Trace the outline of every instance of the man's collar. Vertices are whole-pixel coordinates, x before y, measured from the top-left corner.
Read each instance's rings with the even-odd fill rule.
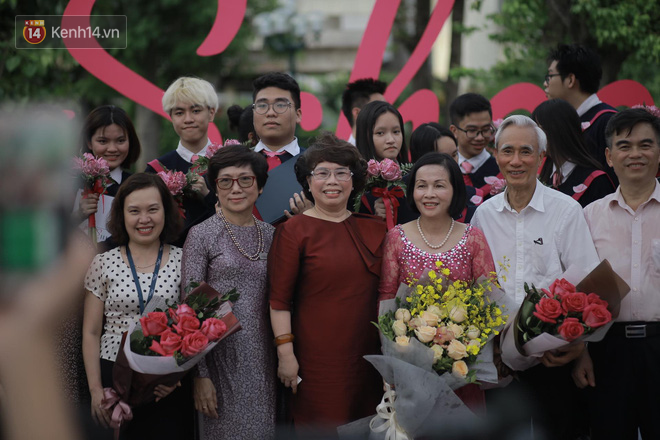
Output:
[[[632,214],[634,214],[634,210],[632,210],[626,202],[621,192],[621,185],[619,185],[616,190],[610,204],[614,203],[618,203],[620,207],[628,211]],[[639,206],[646,204],[652,199],[659,203],[660,203],[660,182],[655,178],[655,187],[649,198]]]
[[[469,159],[466,158],[459,153],[458,155],[459,159],[459,167],[464,161],[468,161],[472,165],[474,169],[478,168],[486,162],[491,156],[489,152],[485,149],[477,155]]]
[[[580,117],[584,115],[587,111],[596,105],[600,104],[602,102],[598,97],[596,94],[592,94],[584,101],[580,105],[576,110],[578,114]]]
[[[537,180],[535,180],[535,188],[534,193],[530,201],[520,212],[529,207],[539,212],[545,212],[544,206],[543,193],[545,186]],[[502,193],[503,197],[501,201],[501,206],[496,206],[497,211],[503,211],[505,207],[508,211],[516,212],[511,206],[508,200],[508,195],[509,187]]]
[[[269,151],[285,151],[294,156],[298,155],[300,152],[300,148],[296,137],[294,137],[293,141],[282,148],[275,150],[271,149],[267,146],[260,140],[258,144],[255,147],[254,151],[259,152],[265,149]]]
[[[196,153],[192,152],[182,145],[181,141],[180,141],[176,150],[177,154],[183,158],[186,162],[192,163],[192,157],[195,155],[202,156],[206,154],[206,151],[209,145],[213,143],[207,138],[207,144],[203,149]]]

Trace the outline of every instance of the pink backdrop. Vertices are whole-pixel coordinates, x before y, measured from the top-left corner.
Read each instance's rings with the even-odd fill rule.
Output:
[[[71,55],[90,73],[131,100],[169,119],[162,109],[161,101],[164,90],[137,74],[114,58],[94,42],[98,50],[68,48]],[[364,78],[378,78],[382,67],[383,56],[401,0],[377,0],[373,9],[356,55],[349,81]],[[410,82],[430,53],[433,44],[450,14],[454,4],[453,0],[440,0],[435,7],[422,37],[405,65],[387,88],[385,98],[390,102],[394,102]],[[248,0],[218,0],[218,8],[216,17],[207,36],[196,51],[198,56],[212,56],[223,52],[232,41],[244,20]],[[518,83],[501,90],[491,99],[494,119],[498,119],[517,109],[526,109],[531,112],[537,105],[546,99],[543,89],[537,85],[529,83]],[[411,121],[414,127],[426,122],[439,121],[439,105],[437,97],[431,90],[423,89],[415,92],[398,107],[405,121]],[[607,85],[598,92],[600,99],[614,106],[643,104],[652,105],[653,99],[647,89],[639,83],[631,80],[620,80]],[[300,127],[307,132],[320,127],[324,111],[317,96],[303,91],[302,98],[303,115]],[[64,16],[91,15],[95,0],[71,0],[66,7]],[[339,137],[348,138],[351,130],[345,117],[341,114],[336,131]],[[221,142],[222,136],[213,123],[209,128],[209,135],[214,142]]]

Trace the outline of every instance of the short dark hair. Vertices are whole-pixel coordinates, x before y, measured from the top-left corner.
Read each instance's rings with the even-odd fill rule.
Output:
[[[268,178],[268,166],[266,158],[261,154],[257,153],[242,145],[228,145],[219,149],[210,160],[208,168],[208,176],[210,185],[214,194],[218,192],[215,183],[220,171],[224,168],[235,166],[240,167],[249,165],[256,176],[257,187],[260,189],[264,187]]]
[[[650,124],[656,136],[656,143],[660,145],[660,119],[644,108],[631,108],[617,113],[609,120],[605,130],[607,148],[612,148],[612,141],[614,136],[627,131],[629,135],[636,125],[642,123],[646,123]]]
[[[227,110],[227,114],[230,125],[230,129],[238,131],[238,140],[241,142],[246,142],[250,140],[249,136],[251,132],[255,137],[256,135],[253,119],[253,114],[251,106],[243,108],[238,105],[232,105]]]
[[[541,128],[547,136],[547,145],[546,150],[548,159],[544,163],[538,178],[545,184],[551,184],[551,177],[554,164],[557,168],[567,160],[582,167],[589,168],[602,169],[600,163],[589,154],[586,142],[582,132],[580,119],[574,107],[562,99],[552,99],[543,102],[535,108],[532,114],[532,118]]]
[[[460,217],[466,205],[467,199],[466,189],[460,169],[456,161],[450,155],[443,153],[434,152],[423,155],[414,165],[410,172],[410,178],[407,187],[407,191],[406,198],[409,205],[414,212],[420,214],[414,199],[414,191],[416,175],[420,168],[427,165],[439,165],[446,169],[449,175],[449,179],[453,190],[452,200],[448,209],[449,215],[455,219]]]
[[[388,83],[371,78],[363,78],[350,83],[346,87],[342,95],[342,112],[352,128],[355,122],[353,119],[352,109],[356,107],[361,109],[370,101],[370,96],[377,93],[380,94],[384,94]]]
[[[447,128],[442,126],[436,122],[432,122],[428,123],[422,124],[413,131],[410,138],[410,150],[412,162],[417,162],[424,154],[436,151],[436,142],[443,137],[448,137],[452,139],[454,143],[458,146],[457,140],[452,132]]]
[[[602,76],[601,60],[598,54],[587,47],[576,44],[567,45],[563,44],[559,44],[556,49],[551,51],[548,58],[549,62],[557,61],[556,69],[561,76],[562,80],[572,73],[579,82],[580,88],[583,92],[591,94],[595,93],[599,90],[599,86]]]
[[[265,88],[274,87],[288,91],[291,93],[295,109],[299,109],[301,106],[301,93],[300,88],[297,82],[294,78],[287,74],[279,72],[269,72],[255,79],[253,83],[253,100],[254,102],[259,91]]]
[[[127,113],[122,109],[113,105],[103,105],[92,110],[87,116],[84,123],[82,134],[82,152],[94,154],[90,147],[93,136],[99,128],[103,128],[115,124],[122,128],[129,142],[129,149],[127,157],[120,166],[123,168],[128,168],[138,160],[141,152],[141,145],[135,129]]]
[[[349,168],[353,174],[352,178],[353,190],[349,199],[359,192],[363,189],[367,179],[367,163],[360,155],[356,148],[348,142],[338,138],[333,134],[329,132],[324,132],[312,141],[312,145],[301,154],[294,167],[297,179],[303,189],[304,194],[309,200],[314,201],[313,197],[310,191],[307,179],[316,166],[322,162],[326,162],[335,163]]]
[[[165,222],[163,230],[160,235],[160,241],[164,243],[170,243],[177,239],[181,231],[183,224],[183,220],[177,204],[161,177],[156,174],[148,173],[137,173],[132,175],[121,184],[112,205],[109,220],[107,226],[115,242],[120,245],[127,245],[129,241],[129,237],[125,227],[124,208],[126,198],[134,191],[153,187],[157,188],[160,194],[163,205]]]
[[[383,114],[388,113],[394,114],[398,119],[400,124],[402,136],[402,146],[397,158],[400,163],[405,163],[409,162],[408,155],[408,150],[405,139],[405,131],[403,119],[399,111],[390,103],[383,101],[374,101],[367,104],[359,113],[356,123],[356,147],[365,160],[376,159],[375,149],[373,139],[373,131],[378,118]]]
[[[467,93],[457,97],[451,104],[449,110],[452,124],[457,126],[460,121],[469,114],[487,111],[492,119],[492,107],[489,100],[480,94],[472,93]]]

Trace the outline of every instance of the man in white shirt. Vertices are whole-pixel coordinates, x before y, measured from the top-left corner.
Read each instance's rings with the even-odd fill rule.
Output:
[[[544,85],[546,94],[549,99],[560,98],[570,103],[576,110],[579,115],[585,137],[590,154],[597,160],[608,173],[616,185],[618,183],[616,175],[606,162],[605,155],[606,142],[605,137],[605,129],[609,120],[616,112],[615,108],[605,103],[601,102],[596,93],[599,89],[602,72],[600,57],[592,50],[584,46],[574,45],[559,45],[556,50],[552,50],[548,58],[550,63],[545,78]]]
[[[471,223],[483,231],[496,262],[509,261],[510,267],[505,279],[501,280],[502,287],[519,305],[525,297],[524,282],[546,288],[571,265],[579,265],[590,271],[599,261],[579,204],[570,197],[543,185],[536,178],[542,154],[546,147],[546,136],[533,120],[523,115],[513,115],[504,120],[495,137],[495,158],[507,184],[506,190],[488,200],[477,208]],[[554,353],[546,352],[541,360],[542,364],[518,373],[521,387],[536,399],[533,412],[534,428],[551,438],[573,438],[580,435],[579,408],[569,412],[565,399],[574,403],[577,390],[571,380],[569,367],[563,367],[579,356],[585,344],[576,344],[561,349]],[[515,316],[516,310],[509,310],[510,320]]]
[[[356,145],[356,126],[355,122],[360,111],[366,104],[375,101],[385,101],[384,94],[387,87],[387,83],[371,78],[365,78],[354,81],[348,84],[342,95],[342,112],[351,126],[352,133],[348,140],[352,145]]]
[[[617,174],[620,184],[616,192],[585,207],[585,216],[600,259],[607,259],[615,270],[632,288],[622,302],[619,314],[603,341],[589,344],[589,349],[582,354],[573,371],[577,386],[588,387],[589,409],[592,439],[637,439],[638,428],[644,439],[660,439],[660,397],[660,289],[660,185],[655,177],[660,161],[660,119],[644,109],[629,109],[615,115],[610,120],[605,131],[608,147],[605,152],[609,164]]]

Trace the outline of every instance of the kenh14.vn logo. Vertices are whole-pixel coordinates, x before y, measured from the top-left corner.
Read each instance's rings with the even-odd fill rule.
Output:
[[[46,37],[45,20],[25,20],[25,25],[23,29],[23,36],[26,41],[31,44],[38,44],[42,42]]]

